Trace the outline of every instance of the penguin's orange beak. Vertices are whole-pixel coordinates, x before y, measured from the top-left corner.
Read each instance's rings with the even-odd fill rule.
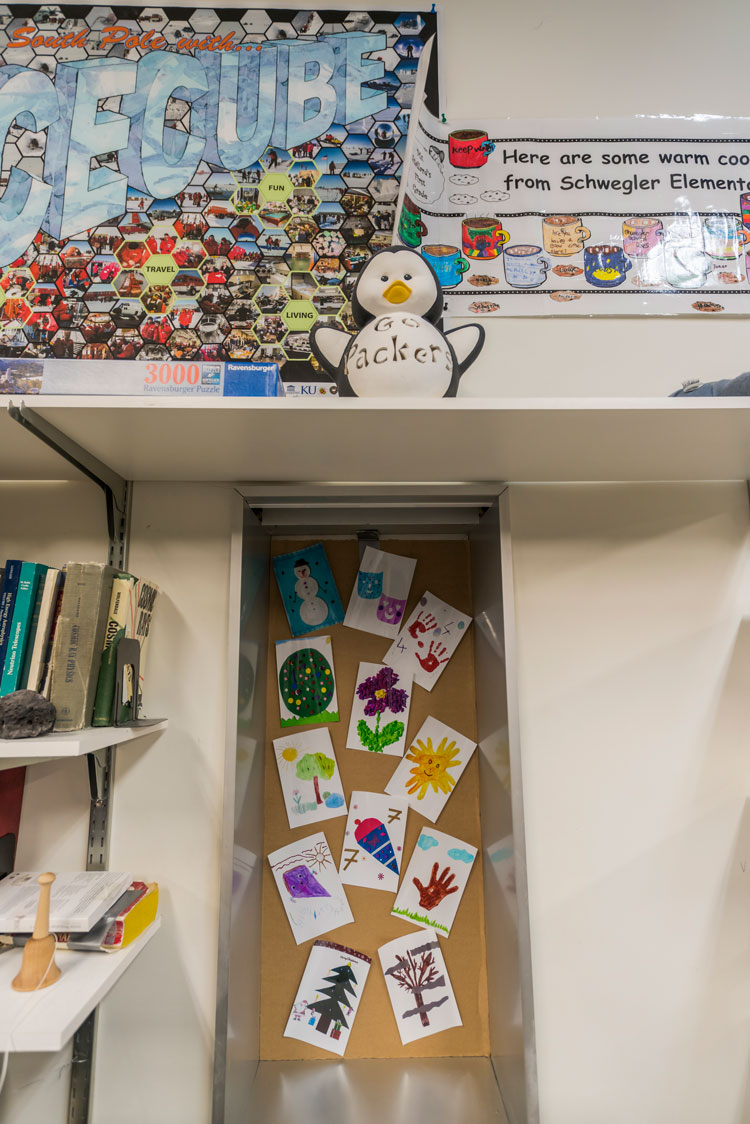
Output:
[[[404,303],[411,296],[412,292],[411,288],[406,284],[399,280],[395,280],[383,292],[383,296],[389,303],[398,304]]]

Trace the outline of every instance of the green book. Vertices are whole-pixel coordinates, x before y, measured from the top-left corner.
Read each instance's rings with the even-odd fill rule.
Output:
[[[0,683],[0,697],[20,689],[26,650],[34,623],[33,619],[40,579],[46,574],[48,567],[42,564],[23,562],[20,573],[2,676]]]
[[[108,726],[113,724],[117,649],[120,639],[133,634],[136,615],[136,596],[137,578],[127,573],[119,573],[114,576],[107,620],[105,628],[103,647],[95,697],[92,726]]]

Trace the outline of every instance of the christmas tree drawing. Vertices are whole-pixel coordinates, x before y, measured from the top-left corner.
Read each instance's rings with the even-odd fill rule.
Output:
[[[419,1013],[422,1027],[429,1027],[428,1011],[440,1006],[448,1001],[449,995],[425,1005],[423,992],[447,985],[444,975],[440,974],[432,950],[439,947],[438,940],[407,951],[406,956],[396,955],[396,964],[387,969],[385,973],[392,976],[402,989],[409,991],[413,994],[416,1005],[414,1009],[403,1012],[403,1019]]]
[[[321,1015],[315,1029],[325,1035],[332,1021],[336,1024],[332,1036],[338,1038],[341,1026],[349,1028],[343,1008],[345,1008],[347,1014],[351,1014],[352,1007],[347,995],[356,996],[355,986],[357,981],[350,964],[345,964],[333,969],[330,975],[323,978],[332,986],[319,989],[324,998],[310,1004],[308,1009],[316,1011]]]

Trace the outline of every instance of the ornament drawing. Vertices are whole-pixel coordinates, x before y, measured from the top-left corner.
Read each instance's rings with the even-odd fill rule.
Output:
[[[405,801],[379,793],[352,791],[350,805],[339,869],[342,883],[396,892],[401,871],[408,806]]]
[[[314,941],[284,1033],[285,1037],[293,1038],[341,1056],[345,1053],[371,964],[371,958],[353,949],[329,941]]]
[[[296,637],[317,629],[340,623],[344,618],[343,608],[329,563],[322,543],[316,543],[305,547],[301,550],[276,556],[273,560],[274,571],[292,635]]]
[[[386,665],[360,663],[347,738],[347,748],[362,749],[375,753],[385,753],[402,756],[405,745],[406,726],[411,697],[411,682]]]
[[[338,703],[333,662],[331,639],[328,635],[307,640],[277,641],[276,648],[281,725],[286,727],[339,721]]]
[[[405,798],[411,806],[429,820],[435,822],[453,791],[476,747],[476,743],[432,717],[428,717],[414,739],[385,788],[386,793]]]
[[[290,827],[345,815],[347,811],[343,788],[329,731],[325,728],[301,732],[274,740],[274,752],[276,760]]]

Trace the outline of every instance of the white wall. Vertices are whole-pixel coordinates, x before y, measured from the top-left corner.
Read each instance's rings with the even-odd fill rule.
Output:
[[[750,672],[748,495],[742,482],[713,485],[511,487],[511,510],[519,695],[541,1123],[546,1124],[748,1124],[750,1109],[747,1069],[750,990],[750,893],[746,866],[750,853],[750,718],[746,700]]]

